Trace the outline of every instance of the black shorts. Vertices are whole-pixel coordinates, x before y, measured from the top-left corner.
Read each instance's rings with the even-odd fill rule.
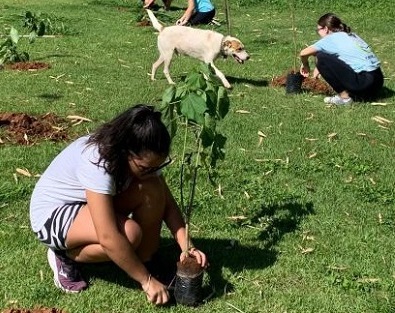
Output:
[[[71,225],[78,213],[82,206],[84,206],[86,203],[79,202],[77,203],[66,204],[62,206],[57,208],[48,219],[45,223],[42,229],[35,233],[40,241],[49,247],[56,250],[66,250],[67,248],[65,241],[69,229]]]

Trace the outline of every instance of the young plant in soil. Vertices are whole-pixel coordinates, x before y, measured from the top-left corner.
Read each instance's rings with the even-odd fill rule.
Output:
[[[24,51],[20,52],[18,49],[18,44],[21,38],[23,38],[26,36],[19,35],[18,31],[13,27],[11,27],[9,35],[5,41],[0,45],[0,67],[7,63],[26,62],[30,59],[29,53]],[[36,16],[29,11],[27,11],[24,17],[24,23],[23,27],[29,29],[29,35],[27,36],[29,43],[33,43],[37,36],[43,36],[45,32],[45,25],[43,21],[39,21]]]
[[[185,218],[188,243],[183,249],[186,254],[185,261],[177,263],[177,270],[174,294],[177,302],[185,305],[196,306],[200,301],[203,275],[204,271],[189,252],[192,247],[190,243],[190,225],[194,202],[198,174],[205,171],[213,184],[215,179],[217,161],[223,159],[225,155],[224,150],[226,139],[218,130],[217,123],[225,117],[229,110],[229,100],[227,91],[216,77],[212,69],[209,65],[202,64],[200,69],[189,73],[180,85],[169,87],[164,93],[161,108],[163,119],[173,138],[180,131],[182,136],[183,148],[180,169],[180,206]]]
[[[300,93],[303,80],[303,76],[300,74],[299,70],[296,65],[297,61],[297,52],[298,54],[297,45],[297,30],[295,20],[295,0],[290,1],[291,22],[292,26],[293,51],[294,52],[293,59],[293,67],[288,74],[286,80],[286,93],[291,94]]]

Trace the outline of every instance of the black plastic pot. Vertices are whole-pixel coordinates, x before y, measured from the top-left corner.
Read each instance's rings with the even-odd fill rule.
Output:
[[[186,276],[182,276],[177,273],[176,278],[174,290],[174,296],[177,303],[189,306],[198,306],[202,299],[202,291],[203,277],[204,273],[202,270],[197,276],[191,277]]]
[[[289,94],[296,94],[301,92],[302,90],[302,88],[301,88],[304,77],[298,72],[296,73],[290,73],[287,75],[286,84],[286,93]]]

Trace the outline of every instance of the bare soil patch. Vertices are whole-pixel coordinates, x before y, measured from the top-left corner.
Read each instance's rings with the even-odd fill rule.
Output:
[[[69,139],[66,131],[69,126],[69,122],[52,113],[48,113],[40,116],[34,116],[23,113],[0,113],[0,143],[8,142],[10,143],[26,145],[31,145],[40,140],[51,140],[56,141]]]
[[[303,90],[311,92],[315,94],[332,95],[334,92],[332,88],[324,81],[320,79],[308,77],[309,78],[304,78],[302,85]],[[283,75],[283,76],[274,77],[272,80],[270,85],[273,87],[285,87],[286,83],[287,75]]]
[[[18,62],[14,63],[5,65],[5,69],[14,70],[29,71],[33,71],[51,68],[51,65],[47,63],[41,62]]]

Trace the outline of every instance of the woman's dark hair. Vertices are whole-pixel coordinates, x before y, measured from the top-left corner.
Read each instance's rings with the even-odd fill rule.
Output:
[[[317,23],[319,25],[322,27],[327,27],[330,31],[335,32],[344,32],[349,33],[351,32],[351,28],[341,21],[341,19],[334,14],[332,13],[328,13],[320,17]]]
[[[153,106],[139,104],[130,108],[108,122],[99,127],[90,137],[88,141],[88,145],[97,144],[100,156],[97,164],[103,164],[106,171],[114,177],[117,191],[119,191],[124,185],[129,176],[128,157],[131,153],[138,155],[148,151],[164,157],[168,156],[170,149],[171,139],[166,127],[161,120],[161,113],[154,110]]]

